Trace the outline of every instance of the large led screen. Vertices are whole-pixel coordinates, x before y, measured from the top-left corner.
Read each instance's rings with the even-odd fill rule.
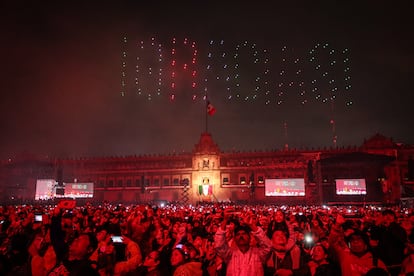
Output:
[[[337,179],[335,180],[336,184],[336,194],[339,195],[366,195],[366,184],[365,179]]]
[[[265,196],[305,196],[305,183],[303,178],[294,178],[290,179],[265,179]]]
[[[35,200],[47,200],[55,197],[56,195],[56,190],[57,182],[53,179],[38,179],[36,182]]]
[[[56,197],[61,198],[92,198],[94,189],[94,183],[63,183],[63,187],[59,187],[57,182],[53,179],[37,179],[36,185],[35,200],[46,200],[56,198]]]
[[[74,198],[92,198],[93,196],[94,183],[66,183],[65,186],[65,191],[64,193],[65,197]]]

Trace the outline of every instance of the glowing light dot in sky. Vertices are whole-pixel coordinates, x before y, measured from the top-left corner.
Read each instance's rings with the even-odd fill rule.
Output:
[[[276,52],[271,52],[255,43],[245,40],[239,44],[233,42],[229,43],[223,40],[210,40],[206,51],[198,51],[196,42],[192,41],[188,38],[180,39],[174,37],[165,44],[158,43],[156,38],[152,37],[149,41],[143,40],[135,44],[135,48],[133,53],[127,51],[127,41],[125,37],[121,57],[121,79],[122,95],[127,95],[126,91],[130,90],[130,85],[127,81],[131,79],[138,94],[143,95],[148,99],[164,95],[174,95],[173,99],[188,97],[194,100],[199,99],[209,91],[211,97],[225,97],[230,100],[242,99],[246,101],[260,101],[266,104],[278,104],[295,101],[300,104],[310,103],[313,98],[325,102],[329,99],[339,100],[338,96],[350,90],[350,62],[348,48],[338,52],[329,43],[316,44],[305,52],[296,52],[295,49],[284,46],[276,48]],[[136,59],[134,64],[129,63],[131,59]],[[204,87],[197,88],[202,82]],[[348,98],[346,103],[352,102]],[[133,72],[127,70],[134,68]]]

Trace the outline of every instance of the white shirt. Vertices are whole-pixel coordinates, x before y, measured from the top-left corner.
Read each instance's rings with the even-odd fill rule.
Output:
[[[269,238],[265,235],[264,231],[260,228],[255,232],[251,232],[252,236],[257,240],[257,247],[250,247],[247,252],[243,253],[239,250],[237,246],[230,247],[226,241],[225,236],[226,232],[219,228],[215,235],[215,249],[218,255],[223,258],[224,262],[227,264],[226,276],[249,276],[253,275],[262,276],[264,275],[263,265],[270,253],[272,244]]]

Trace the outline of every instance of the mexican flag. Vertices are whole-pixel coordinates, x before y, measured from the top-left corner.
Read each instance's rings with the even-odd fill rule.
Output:
[[[213,191],[213,186],[209,184],[200,184],[199,187],[199,195],[205,195],[203,196],[212,195]]]

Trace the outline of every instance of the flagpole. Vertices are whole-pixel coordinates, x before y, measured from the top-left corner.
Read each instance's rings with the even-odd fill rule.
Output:
[[[334,110],[334,98],[331,98],[331,118],[330,122],[332,129],[332,137],[333,147],[336,148],[337,144],[336,126]]]
[[[204,113],[205,115],[205,132],[208,133],[208,115],[207,108],[208,102],[207,98],[207,94],[206,92],[205,107]]]
[[[206,101],[205,100],[204,112],[204,116],[206,116],[206,126],[205,124],[206,129],[206,133],[208,133],[208,117],[209,115],[207,111],[208,105],[208,92],[206,88],[205,92],[206,91],[205,99]]]

